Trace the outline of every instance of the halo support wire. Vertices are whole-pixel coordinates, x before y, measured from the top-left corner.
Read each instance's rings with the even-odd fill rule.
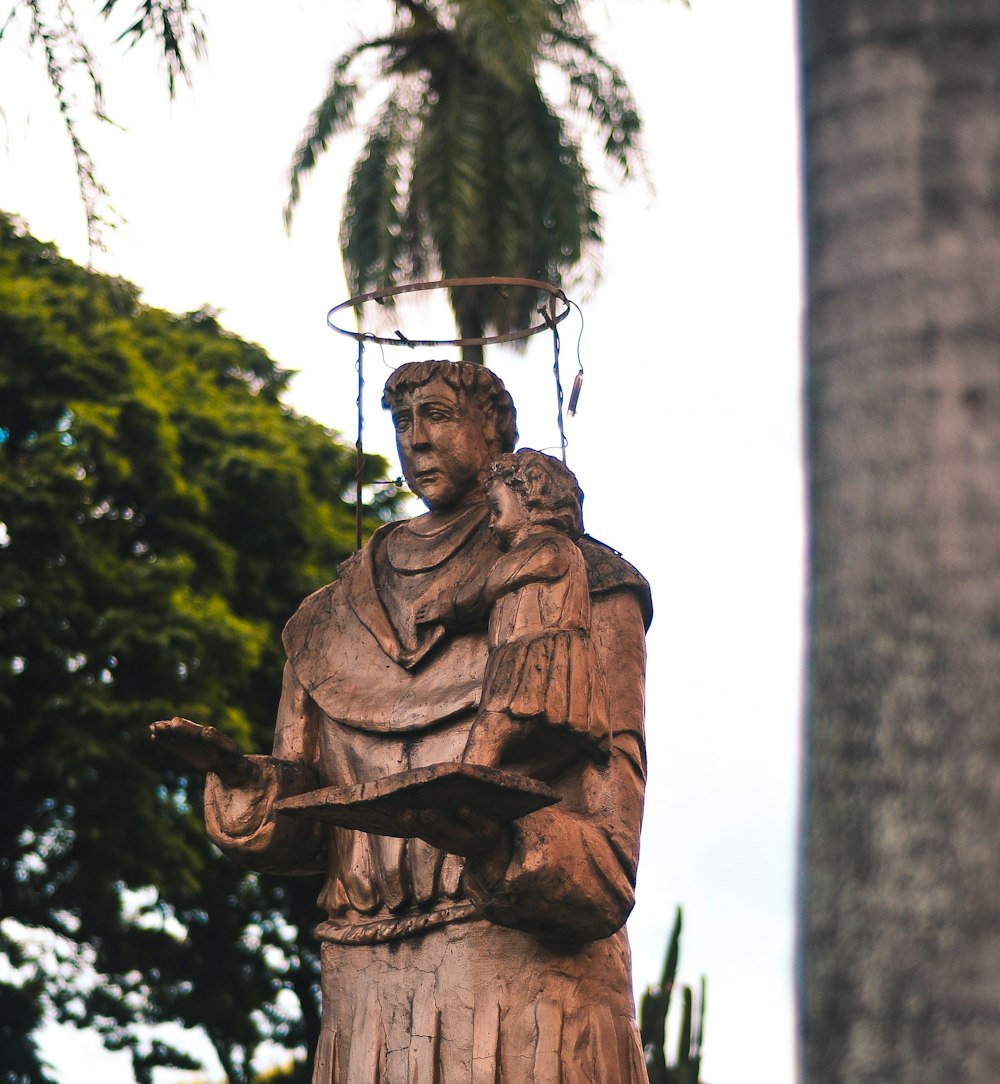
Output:
[[[540,280],[522,278],[491,276],[487,277],[458,278],[412,283],[356,295],[330,309],[327,314],[327,324],[331,329],[356,341],[358,345],[356,367],[358,375],[357,396],[357,424],[355,486],[355,549],[360,550],[362,543],[364,467],[363,436],[364,343],[371,342],[383,346],[431,347],[452,347],[481,346],[512,342],[527,338],[547,329],[552,332],[557,400],[557,415],[562,463],[566,464],[567,439],[565,434],[563,408],[564,397],[559,367],[560,343],[558,324],[568,316],[571,307],[576,307],[560,288]],[[512,287],[535,289],[547,294],[547,307],[543,304],[536,309],[541,318],[539,322],[512,332],[487,336],[446,339],[410,339],[397,328],[390,337],[341,327],[334,320],[335,315],[352,307],[360,329],[360,307],[366,303],[373,301],[382,306],[389,299],[405,294],[463,287],[502,289]],[[571,397],[569,412],[574,414],[583,367],[581,362]]]

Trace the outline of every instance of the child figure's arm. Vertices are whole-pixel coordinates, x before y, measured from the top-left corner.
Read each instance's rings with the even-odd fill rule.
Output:
[[[491,606],[501,596],[533,583],[557,581],[568,572],[575,543],[566,535],[552,531],[534,533],[500,558],[489,572],[483,592]]]
[[[487,595],[484,579],[474,579],[459,584],[442,592],[434,599],[426,601],[417,607],[415,614],[417,624],[440,623],[446,627],[453,627],[471,623],[485,616],[489,611],[495,599]]]
[[[554,581],[565,575],[570,566],[569,548],[575,545],[567,536],[552,531],[533,535],[497,560],[485,579],[465,581],[443,592],[436,598],[420,605],[415,612],[418,625],[439,622],[448,628],[474,622],[486,616],[499,597],[532,583]]]

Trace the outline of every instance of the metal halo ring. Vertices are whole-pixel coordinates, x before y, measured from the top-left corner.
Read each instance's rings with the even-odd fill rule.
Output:
[[[327,315],[327,324],[333,330],[360,342],[370,342],[383,345],[421,347],[456,346],[483,346],[520,340],[549,329],[566,318],[570,310],[570,302],[562,290],[544,281],[524,278],[498,277],[473,277],[448,279],[407,284],[354,296],[331,309]],[[403,337],[401,333],[391,338],[368,332],[353,331],[338,326],[332,319],[335,314],[346,308],[359,306],[370,301],[380,302],[397,295],[468,286],[473,287],[496,286],[514,286],[534,288],[549,294],[551,298],[561,300],[564,306],[560,312],[526,328],[500,335],[447,339],[416,340]]]

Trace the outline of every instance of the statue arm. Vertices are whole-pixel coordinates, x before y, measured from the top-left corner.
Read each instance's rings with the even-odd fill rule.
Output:
[[[594,599],[591,635],[604,666],[613,721],[614,740],[609,760],[603,764],[584,758],[554,785],[565,793],[562,802],[514,822],[504,848],[470,860],[467,865],[468,886],[492,921],[562,941],[589,941],[609,936],[623,925],[633,905],[645,778],[643,723],[645,652],[643,621],[638,601],[631,591],[620,591]]]
[[[501,595],[523,588],[531,583],[555,581],[565,575],[570,567],[570,554],[577,547],[567,535],[546,532],[543,536],[531,536],[518,547],[502,556],[496,563],[488,575],[484,592],[492,605]]]
[[[519,589],[531,583],[554,581],[565,575],[571,566],[568,551],[576,546],[568,537],[552,533],[541,539],[532,538],[513,551],[503,554],[490,570],[485,579],[475,578],[463,581],[443,592],[434,602],[419,609],[417,617],[419,623],[439,621],[447,627],[466,625],[484,617],[501,596]]]
[[[276,800],[320,787],[318,765],[319,709],[300,685],[290,666],[286,663],[272,755],[247,757],[251,769],[248,779],[237,786],[228,786],[213,772],[207,776],[205,794],[205,821],[210,839],[241,864],[261,872],[304,873],[321,871],[325,866],[325,840],[320,823],[279,815],[273,809]]]

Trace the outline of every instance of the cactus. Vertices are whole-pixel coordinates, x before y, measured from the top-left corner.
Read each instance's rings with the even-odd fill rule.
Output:
[[[640,1000],[640,1030],[645,1056],[649,1084],[700,1084],[700,1068],[706,1000],[706,982],[702,976],[696,1012],[694,994],[689,986],[681,986],[682,1015],[678,1040],[677,1061],[668,1066],[666,1056],[666,1024],[676,979],[682,923],[682,909],[678,906],[666,954],[660,984],[648,987]]]

